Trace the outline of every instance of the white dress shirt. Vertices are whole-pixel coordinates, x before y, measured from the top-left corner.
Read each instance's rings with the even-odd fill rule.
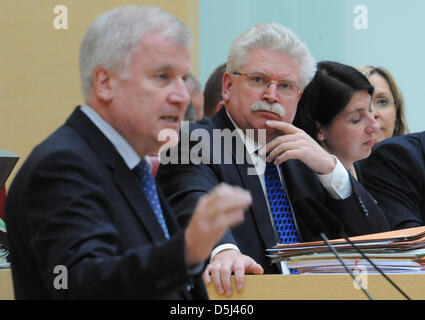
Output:
[[[117,131],[106,121],[93,109],[87,104],[81,105],[81,110],[94,124],[106,137],[113,145],[131,171],[138,165],[141,160],[141,158],[134,148],[130,145],[124,137]],[[149,157],[147,155],[145,158],[150,165]]]

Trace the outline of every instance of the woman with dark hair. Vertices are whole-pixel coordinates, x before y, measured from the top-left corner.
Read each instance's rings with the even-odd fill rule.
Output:
[[[316,75],[305,89],[299,102],[294,124],[306,132],[326,150],[337,157],[348,171],[355,177],[359,177],[353,165],[357,161],[370,156],[372,146],[376,143],[376,135],[380,127],[375,119],[371,99],[374,89],[365,76],[351,66],[329,61],[318,62]]]

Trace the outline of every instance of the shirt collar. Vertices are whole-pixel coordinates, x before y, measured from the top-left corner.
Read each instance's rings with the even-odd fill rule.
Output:
[[[94,124],[106,137],[112,144],[123,159],[126,164],[132,171],[141,160],[141,158],[135,150],[120,133],[116,130],[106,121],[92,108],[87,104],[81,106],[81,110]],[[144,158],[148,160],[148,164],[151,164],[147,157]]]

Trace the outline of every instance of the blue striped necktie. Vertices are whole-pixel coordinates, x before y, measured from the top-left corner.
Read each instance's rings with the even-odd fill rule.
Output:
[[[280,179],[277,166],[272,162],[266,162],[265,179],[266,189],[269,201],[270,207],[277,230],[280,237],[280,243],[287,244],[299,242],[298,236],[289,201],[286,194]]]
[[[140,163],[138,164],[134,170],[139,179],[139,182],[142,189],[153,210],[162,229],[166,238],[169,239],[170,237],[164,216],[160,204],[155,181],[152,175],[150,166],[145,159],[142,159]]]

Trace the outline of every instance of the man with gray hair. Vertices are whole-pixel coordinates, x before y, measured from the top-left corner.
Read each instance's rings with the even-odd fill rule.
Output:
[[[329,154],[304,132],[292,124],[302,91],[314,75],[316,64],[304,43],[299,40],[292,31],[276,23],[270,23],[253,26],[232,43],[228,57],[226,71],[222,80],[224,107],[212,118],[191,126],[189,132],[205,130],[213,136],[213,130],[236,130],[245,147],[243,151],[246,158],[245,163],[218,163],[214,157],[223,150],[231,150],[234,161],[239,157],[237,148],[212,142],[191,139],[189,147],[201,152],[200,143],[211,146],[203,157],[208,160],[199,165],[192,163],[183,165],[175,164],[161,165],[156,177],[183,225],[193,210],[193,203],[217,184],[224,182],[250,190],[253,197],[253,205],[247,210],[244,223],[229,230],[211,253],[210,262],[203,275],[205,282],[213,282],[219,293],[232,294],[231,275],[234,274],[236,286],[239,290],[244,286],[244,274],[278,273],[289,272],[284,265],[272,264],[265,251],[278,243],[291,243],[318,240],[322,231],[330,238],[340,237],[342,230],[349,235],[356,235],[384,231],[388,228],[385,218],[372,198],[355,179],[350,176],[336,157]],[[250,175],[252,164],[257,174]],[[261,157],[266,157],[267,163],[265,167]],[[183,140],[178,148],[184,149]]]
[[[86,103],[76,109],[63,125],[32,151],[12,183],[6,202],[6,211],[15,297],[19,299],[83,298],[148,299],[188,299],[192,297],[188,289],[194,283],[198,298],[206,297],[200,275],[206,258],[227,229],[243,220],[243,212],[251,202],[249,192],[223,184],[198,199],[186,230],[180,229],[168,205],[153,179],[146,156],[157,152],[165,142],[157,138],[164,129],[178,131],[189,99],[185,81],[190,70],[190,33],[184,24],[175,17],[158,8],[138,6],[117,8],[97,18],[86,32],[80,48],[80,65],[82,88]],[[209,207],[215,207],[214,214],[210,214]]]

